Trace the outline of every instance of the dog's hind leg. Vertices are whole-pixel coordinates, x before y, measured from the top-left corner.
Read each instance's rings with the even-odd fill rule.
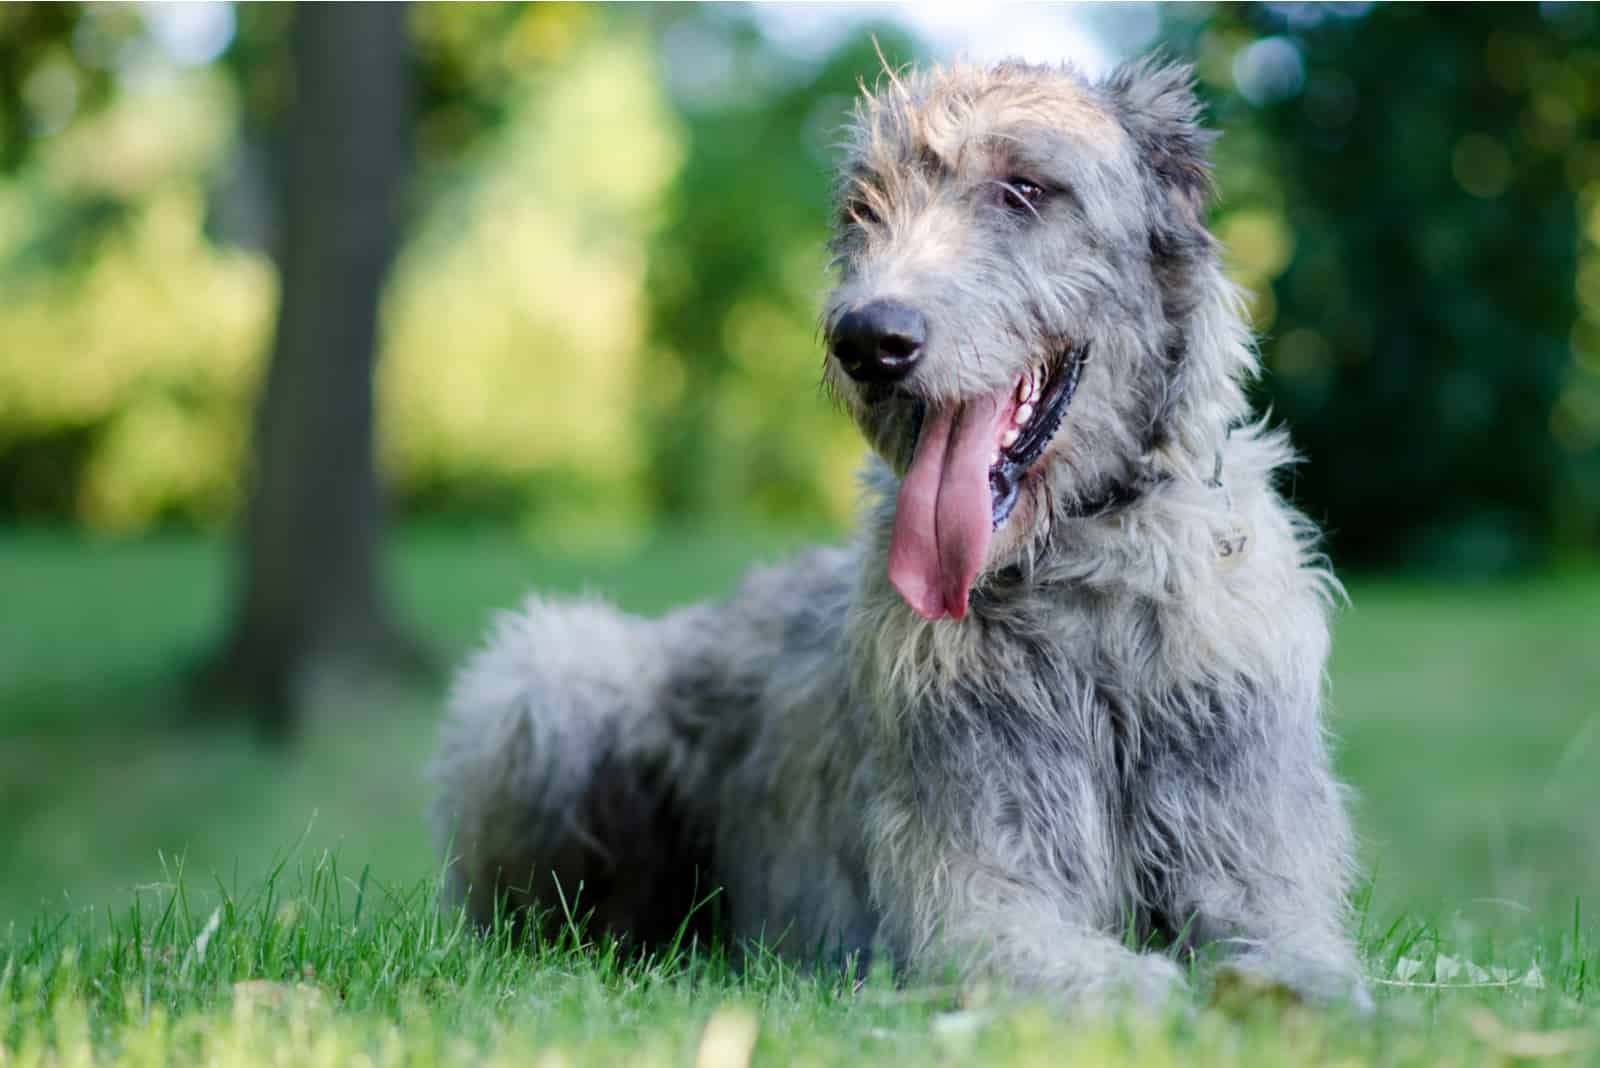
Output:
[[[640,946],[672,938],[710,885],[703,863],[706,837],[681,807],[675,777],[684,760],[683,744],[659,712],[673,662],[673,624],[628,617],[595,600],[557,605],[534,598],[519,612],[502,616],[492,639],[457,677],[433,774],[441,793],[435,807],[436,830],[449,855],[446,903],[464,903],[475,921],[488,924],[499,907],[536,910],[545,932],[586,917],[591,933],[609,932]]]

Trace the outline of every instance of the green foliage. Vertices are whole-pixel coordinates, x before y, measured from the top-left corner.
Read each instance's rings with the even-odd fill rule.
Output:
[[[139,19],[132,10],[87,12],[82,4],[16,4],[0,9],[0,173],[17,166],[28,153],[35,139],[52,134],[67,124],[77,111],[93,111],[111,95],[114,83],[108,68],[111,53],[138,34]]]
[[[723,518],[843,526],[854,511],[860,439],[821,394],[816,310],[824,276],[831,143],[858,84],[880,68],[865,28],[820,51],[790,50],[740,9],[436,4],[415,7],[418,166],[407,238],[385,301],[379,392],[381,445],[390,490],[410,513],[495,519],[565,543],[637,541],[652,524]],[[1164,8],[1170,51],[1196,60],[1221,138],[1216,226],[1263,335],[1269,371],[1259,393],[1308,457],[1289,488],[1330,534],[1340,563],[1491,572],[1585,550],[1600,536],[1600,55],[1594,10],[1578,4],[1436,12],[1408,5],[1347,9],[1270,5]],[[152,10],[67,6],[0,13],[0,288],[0,518],[63,518],[106,529],[221,523],[236,513],[247,474],[249,427],[275,300],[271,127],[288,99],[282,10],[245,5],[221,58],[197,64],[164,52]],[[888,56],[917,56],[919,44],[887,26],[877,31]]]
[[[1594,544],[1600,525],[1600,291],[1575,292],[1577,270],[1600,271],[1600,250],[1579,228],[1580,212],[1600,200],[1600,22],[1588,6],[1478,6],[1450,12],[1413,5],[1377,5],[1359,15],[1309,7],[1269,5],[1231,8],[1198,20],[1191,11],[1172,12],[1178,52],[1197,56],[1217,125],[1225,131],[1221,149],[1222,232],[1235,254],[1267,261],[1246,278],[1269,298],[1256,304],[1270,370],[1260,393],[1310,460],[1294,477],[1294,494],[1315,517],[1329,522],[1335,553],[1348,562],[1490,572],[1542,559],[1553,545]],[[1287,67],[1281,89],[1272,86],[1274,46]]]
[[[1310,1012],[1243,988],[1221,987],[1199,1011],[1121,1012],[1069,1016],[1047,1001],[990,993],[957,1010],[950,987],[900,987],[879,967],[858,982],[758,955],[736,970],[719,947],[688,943],[675,952],[642,960],[587,932],[578,906],[560,938],[539,944],[503,920],[481,934],[435,906],[435,882],[390,883],[367,866],[352,868],[325,854],[293,864],[286,859],[259,881],[202,883],[178,869],[128,904],[99,914],[47,917],[0,935],[0,1058],[20,1068],[66,1065],[536,1065],[692,1064],[712,1068],[760,1064],[1139,1065],[1499,1065],[1520,1057],[1580,1057],[1595,1050],[1597,1016],[1589,977],[1600,958],[1582,930],[1551,926],[1540,939],[1499,945],[1493,957],[1479,957],[1427,923],[1401,922],[1366,939],[1363,948],[1374,972],[1399,986],[1380,988],[1382,1022],[1364,1025],[1339,1012]]]

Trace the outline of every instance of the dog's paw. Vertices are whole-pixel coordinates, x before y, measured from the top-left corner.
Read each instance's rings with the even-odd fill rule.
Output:
[[[1184,970],[1171,958],[1155,954],[1137,954],[1134,959],[1126,987],[1127,994],[1139,1003],[1153,1007],[1165,1005],[1185,992],[1188,986]]]
[[[1012,992],[1022,991],[1034,996],[1061,996],[1071,1010],[1093,1016],[1119,1012],[1126,1009],[1159,1010],[1181,999],[1188,989],[1185,973],[1171,958],[1152,954],[1133,954],[1112,962],[1104,962],[1100,968],[1045,972],[997,980],[993,977],[975,977],[964,982],[957,996],[957,1004],[962,1011],[986,1010]]]
[[[1118,962],[1115,967],[1102,974],[1088,978],[1079,989],[1079,1007],[1093,1013],[1123,1009],[1160,1010],[1182,999],[1188,987],[1184,970],[1170,958],[1156,954],[1133,954]]]

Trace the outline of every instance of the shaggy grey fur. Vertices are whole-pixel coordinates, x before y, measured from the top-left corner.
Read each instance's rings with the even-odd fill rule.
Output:
[[[593,922],[641,944],[667,938],[714,885],[724,931],[805,958],[885,951],[911,976],[958,973],[1091,1000],[1121,992],[1156,1001],[1184,985],[1183,950],[1215,943],[1236,967],[1320,1000],[1367,999],[1344,924],[1352,841],[1320,718],[1332,579],[1313,551],[1314,532],[1273,490],[1274,473],[1292,459],[1284,437],[1250,422],[1241,385],[1256,367],[1239,300],[1203,224],[1208,142],[1184,68],[1134,64],[1093,85],[1069,70],[1008,64],[891,74],[858,104],[838,187],[837,283],[823,315],[830,328],[846,309],[889,296],[926,314],[930,340],[913,376],[893,391],[863,389],[829,359],[828,382],[873,445],[865,525],[850,548],[818,551],[751,576],[733,598],[644,621],[594,601],[558,604],[537,597],[507,616],[458,679],[437,760],[439,834],[453,849],[450,893],[485,920],[496,902],[593,912]],[[891,587],[885,567],[899,486],[916,442],[918,414],[1005,391],[1067,341],[1091,346],[1063,427],[1023,482],[1017,507],[994,535],[964,618],[923,619]],[[1138,936],[1165,935],[1167,952],[1127,949],[1129,921]],[[1026,205],[1002,186],[1022,178],[1044,191]]]

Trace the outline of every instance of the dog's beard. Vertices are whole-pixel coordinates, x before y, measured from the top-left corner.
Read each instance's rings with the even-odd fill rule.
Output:
[[[1046,365],[1030,369],[1008,390],[924,411],[911,459],[898,492],[888,563],[890,581],[912,609],[929,620],[964,617],[972,585],[986,564],[992,536],[1011,514],[1023,479],[1043,454],[1060,427],[1075,389],[1086,349],[1072,346]]]

